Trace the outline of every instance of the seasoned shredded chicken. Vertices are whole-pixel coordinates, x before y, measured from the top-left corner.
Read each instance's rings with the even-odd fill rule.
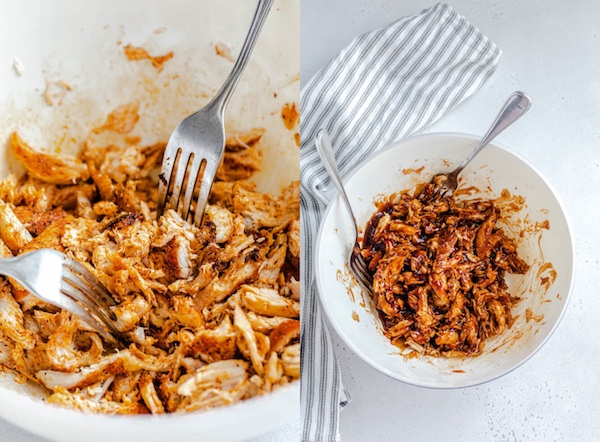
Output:
[[[530,267],[518,257],[516,245],[496,224],[500,216],[500,211],[491,200],[458,201],[451,196],[443,197],[435,190],[440,183],[427,184],[414,195],[408,192],[393,195],[378,205],[378,212],[368,221],[361,252],[373,274],[374,301],[384,328],[384,333],[394,344],[411,348],[421,354],[451,356],[473,356],[481,353],[486,339],[504,332],[513,322],[511,308],[519,300],[508,293],[504,278],[506,273],[524,274]]]
[[[199,410],[224,405],[265,393],[299,378],[299,182],[294,182],[278,197],[257,192],[253,184],[244,180],[258,170],[260,155],[255,147],[265,131],[258,129],[228,138],[224,161],[200,227],[190,225],[171,209],[156,220],[157,183],[150,178],[161,165],[164,143],[146,147],[129,134],[139,119],[137,102],[116,109],[102,126],[92,131],[78,158],[59,158],[33,149],[16,132],[10,139],[9,147],[28,172],[21,178],[10,176],[0,181],[0,256],[9,257],[41,248],[54,248],[83,263],[108,289],[115,300],[116,327],[128,337],[131,346],[118,352],[109,346],[89,326],[70,314],[38,301],[12,279],[0,277],[0,365],[19,373],[18,380],[36,382],[50,391],[49,402],[89,412],[129,414],[134,413],[167,413]]]

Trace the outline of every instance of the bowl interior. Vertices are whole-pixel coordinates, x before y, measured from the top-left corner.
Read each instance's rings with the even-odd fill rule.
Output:
[[[502,222],[507,235],[517,240],[519,254],[531,267],[526,275],[507,275],[508,292],[523,299],[512,309],[517,319],[511,328],[503,334],[487,342],[482,355],[472,358],[407,357],[401,349],[391,344],[381,332],[379,320],[374,313],[367,295],[363,295],[352,278],[346,263],[353,241],[350,220],[337,196],[329,205],[317,239],[315,271],[321,302],[331,325],[357,355],[376,369],[393,378],[415,385],[438,388],[454,388],[480,384],[502,375],[522,364],[541,347],[558,323],[567,303],[573,279],[573,250],[568,224],[559,201],[549,185],[525,159],[495,142],[484,149],[462,173],[460,187],[477,187],[476,197],[498,198],[506,188],[503,204],[514,204],[516,195],[526,199],[523,208]],[[475,146],[478,140],[475,136],[447,133],[422,135],[409,138],[389,147],[360,166],[345,184],[359,226],[363,226],[375,210],[374,201],[398,191],[413,188],[418,183],[430,180],[435,173],[452,171]],[[547,220],[550,229],[544,228]]]

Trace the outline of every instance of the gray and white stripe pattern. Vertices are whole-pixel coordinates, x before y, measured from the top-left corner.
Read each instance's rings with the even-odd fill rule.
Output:
[[[301,342],[302,346],[301,404],[303,423],[302,441],[339,441],[338,425],[339,411],[349,400],[349,394],[343,387],[339,365],[333,351],[330,334],[322,319],[313,278],[313,247],[322,215],[333,190],[328,175],[317,154],[314,139],[319,128],[326,128],[331,136],[340,173],[344,177],[377,150],[432,123],[446,112],[477,91],[494,72],[502,52],[478,30],[446,4],[437,4],[417,15],[403,18],[384,28],[359,36],[314,76],[301,92],[301,207],[303,259],[301,265],[301,281],[303,293]]]

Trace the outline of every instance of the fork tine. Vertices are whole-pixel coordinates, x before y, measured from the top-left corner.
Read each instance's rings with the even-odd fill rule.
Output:
[[[202,219],[212,185],[213,180],[219,165],[219,162],[212,159],[207,158],[205,169],[203,174],[198,198],[196,204],[194,220],[193,224],[198,227],[201,225]]]
[[[368,276],[361,272],[359,272],[360,276],[364,283],[367,287],[371,287],[372,283],[371,279]]]
[[[114,306],[117,304],[108,291],[97,277],[83,265],[76,261],[71,259],[66,259],[63,265],[69,270],[81,278],[84,282],[88,284],[94,293],[98,295],[102,301],[107,306]]]
[[[189,174],[186,188],[184,193],[183,202],[183,206],[181,211],[181,215],[184,220],[188,219],[190,212],[191,203],[196,185],[197,180],[201,172],[201,168],[203,160],[200,155],[196,154],[192,154],[193,156],[190,164],[188,168]]]
[[[174,175],[172,174],[171,178],[171,182],[173,182],[172,191],[169,204],[170,208],[181,214],[180,207],[180,200],[186,172],[188,169],[188,164],[191,154],[188,152],[181,150]]]
[[[166,148],[161,168],[161,174],[159,177],[158,208],[158,214],[159,218],[163,214],[168,196],[169,185],[171,181],[174,166],[177,154],[177,149],[170,149],[171,140]]]
[[[357,278],[359,278],[365,287],[372,293],[372,287],[373,279],[371,274],[368,269],[368,267],[362,256],[359,254],[352,255],[351,262],[351,267],[357,275]]]
[[[372,287],[371,289],[372,283],[372,281],[362,273],[360,274],[363,285],[368,288],[369,292],[372,292]]]
[[[116,321],[117,319],[115,315],[105,303],[95,295],[93,288],[88,285],[87,282],[78,277],[64,268],[62,277],[63,279],[63,284],[61,285],[61,289],[68,292],[67,294],[76,300],[80,302],[91,311],[98,314],[98,316],[102,315],[101,319],[105,322]],[[74,289],[75,291],[70,290],[70,288]]]
[[[365,280],[358,278],[360,279],[358,279],[361,286],[367,293],[372,294],[372,290],[369,285]]]
[[[357,267],[362,271],[360,272],[366,275],[370,275],[368,271],[368,266],[367,264],[360,253],[356,253],[353,257],[353,261]]]
[[[100,308],[84,291],[79,288],[73,286],[68,282],[64,281],[61,285],[61,293],[67,296],[78,303],[103,324],[113,332],[112,322],[106,315],[102,308]]]
[[[70,299],[88,313],[88,317],[93,317],[97,325],[99,323],[104,326],[103,330],[107,329],[109,333],[113,335],[113,340],[121,338],[121,332],[116,327],[113,321],[108,318],[101,309],[97,309],[97,305],[91,302],[85,293],[67,283],[66,283],[61,286],[61,291],[65,297]]]
[[[357,254],[356,257],[355,261],[360,268],[364,270],[362,271],[366,271],[368,268],[368,267],[366,263],[360,254]]]
[[[112,334],[102,327],[102,325],[107,325],[100,322],[76,301],[72,299],[67,295],[63,295],[60,302],[62,307],[84,321],[101,335],[105,340],[111,344],[121,348],[124,348],[124,343],[121,339],[121,334],[117,331],[116,333],[111,330]]]
[[[356,260],[352,259],[350,265],[351,263],[351,269],[359,283],[370,292],[372,291],[368,280],[365,276],[365,275],[362,269],[356,265]]]
[[[367,269],[364,269],[363,271],[363,275],[366,280],[368,281],[369,285],[372,285],[373,279],[372,275],[371,275]]]

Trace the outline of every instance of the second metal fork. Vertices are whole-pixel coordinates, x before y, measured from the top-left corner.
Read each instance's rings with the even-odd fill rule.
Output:
[[[336,186],[339,192],[341,199],[348,211],[354,228],[355,238],[351,252],[348,259],[348,263],[351,270],[360,284],[369,294],[373,295],[372,288],[373,278],[364,259],[360,253],[361,248],[358,239],[359,235],[357,223],[347,195],[344,188],[339,174],[328,133],[322,128],[316,136],[316,142],[317,150],[333,182]]]
[[[237,60],[224,84],[212,100],[202,109],[184,119],[177,127],[170,138],[165,151],[159,182],[159,192],[158,213],[159,217],[166,209],[172,209],[178,212],[182,218],[198,226],[200,225],[211,188],[225,148],[224,114],[228,102],[248,61],[263,24],[270,10],[273,0],[259,0],[251,25]]]
[[[36,297],[56,307],[67,310],[85,322],[103,336],[106,341],[119,348],[127,347],[127,340],[124,336],[116,327],[116,316],[110,308],[116,304],[110,294],[97,278],[81,264],[52,249],[41,249],[12,258],[0,258],[0,274],[14,278],[28,291]]]

